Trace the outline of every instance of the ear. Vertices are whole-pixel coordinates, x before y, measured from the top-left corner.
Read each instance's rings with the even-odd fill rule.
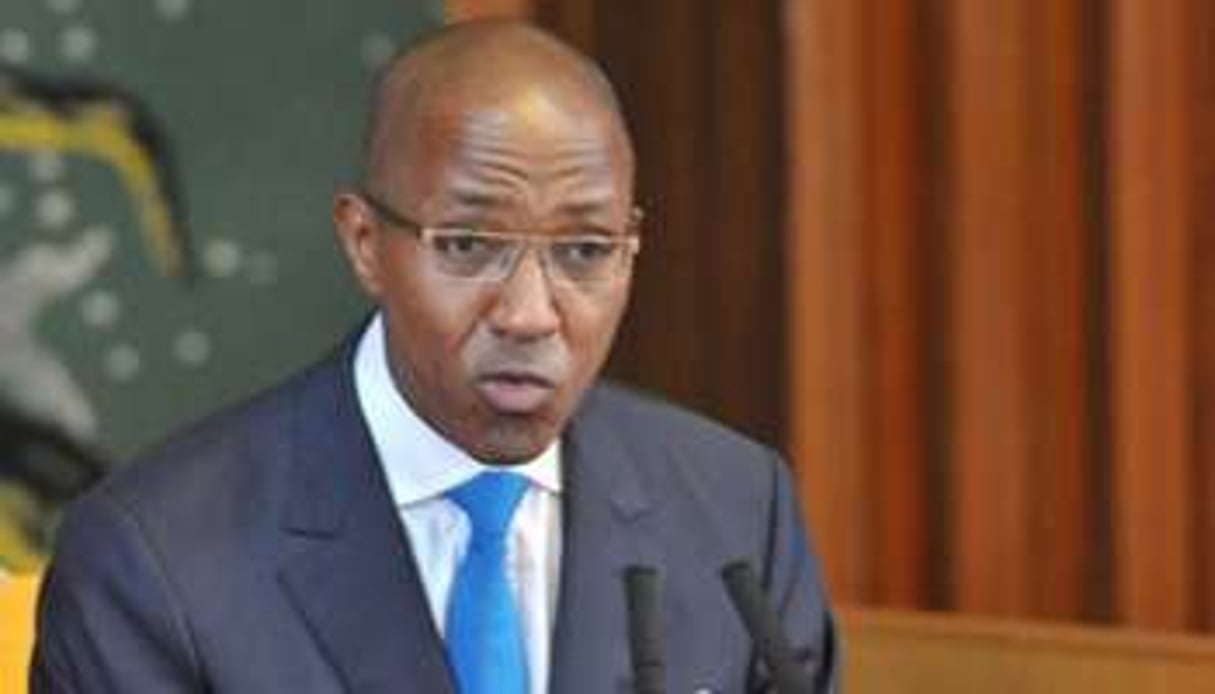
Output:
[[[379,228],[373,213],[357,194],[345,192],[335,196],[332,212],[335,231],[355,277],[366,293],[373,298],[379,298],[383,284],[379,250]]]

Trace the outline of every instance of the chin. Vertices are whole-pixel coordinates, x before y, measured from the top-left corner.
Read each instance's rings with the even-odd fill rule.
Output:
[[[488,465],[513,465],[527,462],[538,456],[557,438],[559,429],[546,421],[540,422],[529,418],[500,421],[492,425],[478,437],[470,451],[475,458]]]

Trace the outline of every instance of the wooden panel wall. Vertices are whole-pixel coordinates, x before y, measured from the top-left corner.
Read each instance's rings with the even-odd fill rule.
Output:
[[[1119,87],[1114,101],[1112,137],[1112,255],[1114,444],[1117,580],[1120,612],[1133,622],[1182,627],[1194,617],[1196,569],[1195,512],[1197,502],[1193,453],[1190,244],[1194,220],[1190,203],[1191,132],[1188,85],[1191,70],[1187,32],[1189,3],[1149,3],[1142,0],[1119,0],[1115,5],[1113,79]]]
[[[1215,230],[1211,221],[1215,216],[1215,155],[1215,129],[1208,125],[1215,122],[1215,79],[1200,78],[1192,84],[1192,123],[1197,124],[1191,131],[1193,151],[1200,153],[1193,163],[1193,176],[1189,182],[1191,213],[1197,227],[1191,254],[1190,276],[1193,298],[1191,303],[1194,344],[1192,367],[1197,400],[1194,421],[1194,455],[1197,462],[1198,519],[1194,538],[1198,542],[1199,601],[1196,607],[1202,629],[1215,631],[1215,551],[1209,549],[1211,538],[1215,538],[1215,478]],[[1189,40],[1195,65],[1215,66],[1215,5],[1206,3],[1192,8],[1195,14],[1189,23]]]
[[[1208,132],[1215,91],[1215,10],[1196,0],[857,0],[791,0],[786,3],[790,142],[790,441],[836,593],[848,601],[1065,618],[1112,619],[1149,627],[1211,627],[1215,577],[1211,496],[1215,488],[1211,403],[1211,335],[1215,321],[1211,261],[1215,140]]]
[[[1078,59],[1066,34],[1076,29],[1075,4],[1054,1],[995,0],[983,2],[957,0],[950,6],[955,38],[948,67],[952,121],[948,165],[954,173],[947,216],[949,298],[948,391],[950,398],[949,464],[955,517],[948,529],[949,546],[955,550],[950,576],[957,608],[1011,614],[1039,611],[1073,613],[1080,611],[1077,563],[1085,537],[1084,498],[1076,489],[1083,484],[1083,372],[1077,368],[1083,340],[1082,226],[1080,216],[1080,114],[1074,88]]]
[[[933,85],[917,61],[932,50],[917,29],[923,20],[908,3],[893,3],[876,13],[874,3],[805,2],[788,4],[788,60],[816,88],[789,91],[789,136],[797,148],[790,165],[790,226],[786,270],[790,282],[791,402],[796,419],[789,438],[819,541],[831,548],[830,584],[903,605],[933,590],[927,564],[938,520],[924,503],[932,483],[935,437],[928,414],[938,403],[931,401],[935,347],[942,314],[932,308],[934,258],[927,251],[936,244],[934,191],[925,172],[938,165],[925,110]],[[888,280],[879,284],[862,280],[873,275]]]

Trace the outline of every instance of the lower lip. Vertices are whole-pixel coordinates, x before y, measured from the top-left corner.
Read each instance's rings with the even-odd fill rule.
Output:
[[[488,378],[478,384],[478,391],[494,410],[502,413],[519,415],[532,413],[542,408],[552,397],[554,390],[551,386],[533,381],[499,378]]]

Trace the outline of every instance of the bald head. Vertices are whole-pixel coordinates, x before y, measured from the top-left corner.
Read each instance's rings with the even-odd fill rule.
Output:
[[[413,409],[442,434],[481,461],[502,465],[534,458],[555,441],[603,363],[627,301],[638,232],[633,197],[633,155],[616,102],[601,72],[586,58],[542,31],[519,23],[496,21],[462,25],[442,31],[390,63],[379,84],[368,140],[364,190],[339,193],[333,206],[336,230],[357,279],[381,309],[394,381]],[[592,266],[601,272],[591,281],[585,271]]]
[[[376,89],[364,144],[363,165],[364,185],[393,185],[396,181],[395,170],[418,145],[419,135],[436,123],[449,123],[494,110],[506,117],[539,104],[571,117],[600,122],[620,139],[631,166],[632,150],[614,91],[598,66],[581,53],[532,25],[511,20],[483,20],[449,26],[422,40],[392,60],[381,74]]]

